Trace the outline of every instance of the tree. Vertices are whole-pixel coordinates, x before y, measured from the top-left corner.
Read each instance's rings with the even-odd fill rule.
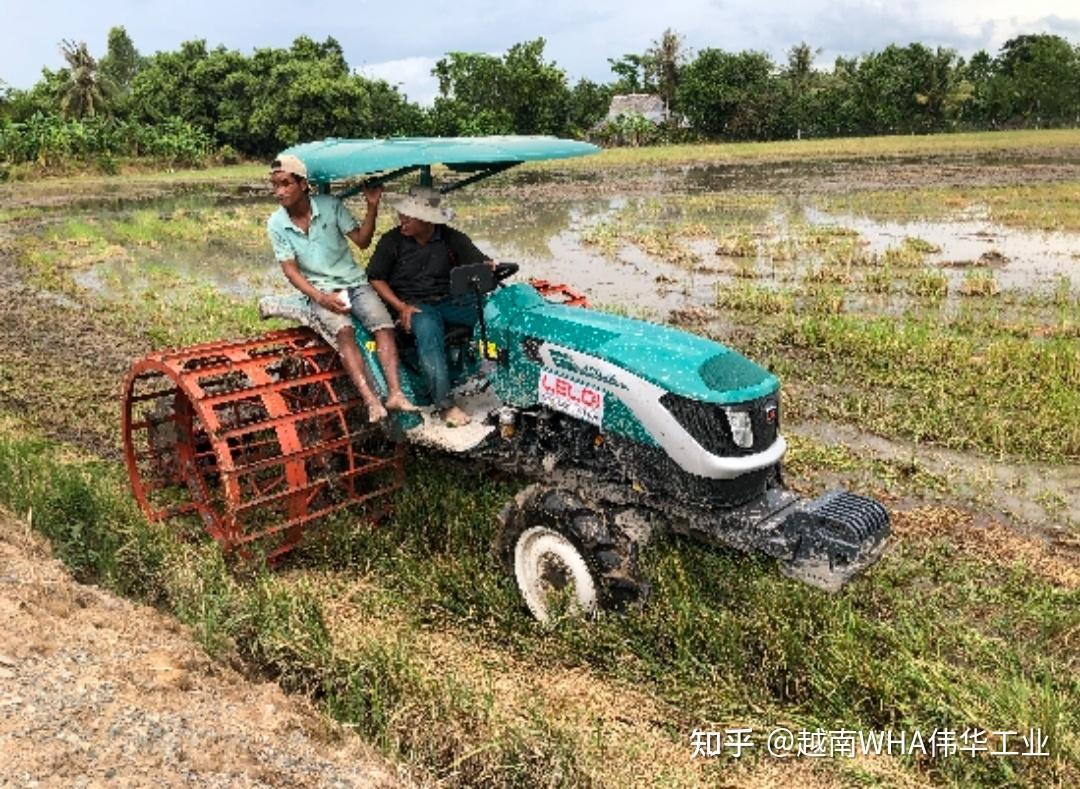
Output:
[[[654,85],[669,111],[673,108],[679,83],[681,71],[688,57],[683,38],[668,27],[657,41],[645,53],[642,64],[644,69],[646,84]]]
[[[983,49],[974,54],[968,62],[962,66],[963,78],[971,87],[972,95],[968,103],[968,119],[973,123],[983,127],[996,125],[1001,113],[1000,103],[994,91],[994,65],[992,57]]]
[[[115,96],[116,90],[108,78],[99,73],[98,63],[90,54],[85,42],[74,43],[65,39],[60,46],[61,53],[68,65],[59,97],[61,111],[65,117],[76,117],[91,116],[107,113],[109,100]]]
[[[513,120],[506,95],[508,89],[505,63],[502,58],[482,53],[450,52],[436,63],[431,73],[438,78],[440,95],[436,98],[428,119],[431,132],[441,136],[469,136],[489,134],[508,134],[514,131]]]
[[[429,117],[437,133],[470,134],[474,133],[565,134],[569,125],[570,95],[564,71],[543,59],[545,39],[539,38],[532,41],[515,44],[501,57],[479,53],[451,52],[437,62],[431,73],[439,80],[440,94]]]
[[[222,101],[225,95],[238,87],[233,75],[245,71],[245,59],[240,53],[220,47],[210,52],[203,39],[182,42],[178,51],[158,53],[147,60],[132,81],[130,103],[132,112],[137,119],[150,123],[160,123],[171,117],[179,117],[208,131],[220,142],[234,143],[232,139],[223,139],[219,125]],[[246,95],[235,112],[250,114],[250,95]],[[260,87],[250,83],[244,90],[256,93]],[[241,123],[246,129],[246,119]]]
[[[1005,42],[995,62],[995,80],[998,84],[995,91],[1001,98],[1005,98],[1007,116],[1018,118],[1026,124],[1040,125],[1074,120],[1080,112],[1080,56],[1068,41],[1055,34],[1020,35]]]
[[[567,130],[570,98],[565,73],[554,64],[545,62],[543,52],[546,42],[542,37],[532,41],[516,44],[509,49],[505,57],[511,113],[515,132],[519,134],[565,134]]]
[[[778,99],[770,78],[773,68],[772,59],[765,53],[746,51],[734,54],[715,49],[704,49],[684,70],[678,94],[679,106],[694,128],[704,133],[734,139],[762,139],[768,137],[773,123]]]
[[[129,91],[132,82],[140,67],[142,59],[133,42],[122,25],[109,29],[106,55],[102,57],[100,64],[100,70],[103,75],[108,78],[121,94],[125,94]]]
[[[598,84],[583,78],[576,83],[570,92],[569,111],[569,123],[571,131],[578,136],[582,136],[606,117],[613,94],[611,86]]]
[[[857,96],[857,79],[858,59],[838,57],[834,62],[832,71],[821,75],[820,88],[815,97],[814,122],[824,136],[846,136],[858,133],[859,123]]]
[[[340,44],[335,38],[329,36],[321,43],[315,41],[306,35],[302,35],[295,39],[290,49],[290,54],[295,59],[322,63],[329,71],[344,76],[349,75],[349,67]]]
[[[619,58],[607,58],[612,72],[616,75],[617,79],[612,86],[614,94],[625,94],[645,92],[653,89],[646,67],[646,56],[629,53]]]
[[[788,50],[787,65],[783,73],[786,88],[785,105],[785,114],[797,138],[801,139],[803,135],[810,131],[815,119],[819,115],[814,99],[819,87],[820,77],[813,67],[814,58],[821,53],[820,49],[814,50],[804,41]],[[785,136],[790,135],[791,130],[786,130]]]
[[[954,51],[945,48],[929,49],[918,42],[904,47],[890,45],[879,53],[873,53],[864,57],[857,70],[857,95],[860,130],[864,133],[926,133],[950,128],[971,94],[970,85],[962,82],[960,63]]]

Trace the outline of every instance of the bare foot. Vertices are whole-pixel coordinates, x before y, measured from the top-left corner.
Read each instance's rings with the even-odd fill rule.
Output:
[[[386,398],[384,405],[389,410],[411,412],[419,411],[419,407],[414,404],[407,399],[403,392],[397,391]]]
[[[451,427],[461,427],[471,422],[471,417],[459,407],[455,406],[451,406],[442,412],[442,416],[446,424]]]
[[[368,415],[368,422],[373,424],[379,422],[387,417],[388,415],[387,409],[377,400],[367,403]]]

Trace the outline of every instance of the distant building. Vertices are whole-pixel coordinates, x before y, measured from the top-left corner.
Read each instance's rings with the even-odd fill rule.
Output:
[[[669,112],[660,96],[653,94],[624,94],[613,96],[609,109],[603,123],[612,122],[620,116],[633,114],[640,115],[653,124],[660,124],[669,119]]]

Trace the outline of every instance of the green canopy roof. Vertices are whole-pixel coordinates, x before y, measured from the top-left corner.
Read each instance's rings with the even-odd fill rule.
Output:
[[[591,144],[548,136],[487,136],[483,137],[421,137],[378,140],[329,139],[293,146],[281,153],[298,156],[308,168],[309,180],[320,184],[343,180],[357,176],[441,164],[456,170],[471,171],[495,167],[499,169],[524,162],[580,156],[595,153],[600,149]]]

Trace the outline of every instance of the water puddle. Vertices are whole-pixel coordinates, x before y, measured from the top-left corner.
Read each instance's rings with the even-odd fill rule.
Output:
[[[567,184],[567,198],[480,192],[452,195],[460,220],[454,224],[468,231],[479,247],[497,259],[521,263],[520,279],[537,277],[567,284],[585,293],[594,304],[641,317],[665,320],[675,311],[695,310],[715,304],[716,287],[734,282],[752,264],[756,284],[779,288],[796,288],[806,272],[821,262],[815,249],[800,249],[793,260],[773,261],[766,250],[771,244],[806,233],[807,226],[842,227],[857,233],[867,252],[880,254],[914,236],[940,249],[927,255],[927,263],[946,273],[953,293],[974,266],[986,266],[1002,289],[1049,292],[1065,277],[1074,289],[1080,289],[1080,233],[1021,231],[996,225],[974,212],[950,221],[881,222],[857,215],[827,213],[811,206],[809,196],[732,198],[731,194],[656,194],[644,197],[621,195],[583,196]],[[152,284],[154,270],[166,270],[242,299],[288,288],[268,248],[262,249],[261,222],[246,246],[208,241],[204,249],[132,249],[128,260],[106,261],[76,275],[78,284],[97,293],[136,293]],[[698,225],[708,232],[676,239],[697,260],[677,266],[622,240],[608,253],[581,240],[590,229],[602,223],[633,228]],[[267,214],[273,210],[273,201],[246,196],[190,194],[136,203],[139,208],[169,213],[218,207],[263,205]],[[752,228],[759,255],[741,260],[717,255],[717,240],[732,229]],[[715,188],[719,171],[737,178],[749,165],[725,167],[687,168],[682,172],[683,186],[691,191]],[[757,168],[766,178],[798,174],[811,165],[788,164]],[[848,293],[849,308],[894,309],[888,305],[869,304],[870,294]],[[848,162],[813,163],[817,174],[842,173]],[[120,199],[111,209],[120,215],[133,207]],[[353,201],[352,208],[362,214],[362,204]],[[99,217],[103,211],[100,201],[94,209]]]
[[[998,460],[984,456],[877,436],[860,430],[854,426],[823,422],[809,421],[795,426],[788,424],[787,431],[831,445],[843,444],[860,456],[915,465],[946,480],[949,486],[944,498],[962,501],[967,505],[995,511],[1012,521],[1030,525],[1053,537],[1060,537],[1079,524],[1080,510],[1080,466]]]
[[[545,203],[529,205],[526,211],[479,219],[468,224],[470,234],[479,247],[498,259],[520,262],[523,267],[517,279],[536,278],[565,283],[586,295],[594,305],[625,312],[636,317],[663,319],[674,310],[711,304],[714,300],[715,275],[685,269],[653,258],[631,244],[624,245],[613,260],[581,241],[582,233],[596,223],[612,218],[628,204],[625,198],[617,197],[553,204]]]
[[[928,242],[941,250],[927,255],[927,262],[942,269],[954,284],[963,278],[967,270],[979,264],[991,268],[999,285],[1006,289],[1043,291],[1052,289],[1062,276],[1068,278],[1073,288],[1080,287],[1080,233],[1022,231],[997,225],[984,218],[972,216],[945,222],[883,222],[855,215],[830,214],[804,205],[803,216],[808,224],[848,228],[856,231],[872,252],[880,254],[890,247],[899,245],[907,237],[915,237]]]
[[[122,260],[106,261],[85,270],[73,272],[72,277],[79,286],[102,296],[115,295],[118,291],[129,295],[156,289],[154,272],[165,272],[189,282],[205,283],[224,294],[240,298],[256,298],[263,293],[283,291],[278,286],[285,282],[280,267],[269,253],[265,254],[236,250],[229,254],[219,254],[198,258],[181,253],[161,253],[133,262]],[[157,294],[165,299],[170,294]]]

